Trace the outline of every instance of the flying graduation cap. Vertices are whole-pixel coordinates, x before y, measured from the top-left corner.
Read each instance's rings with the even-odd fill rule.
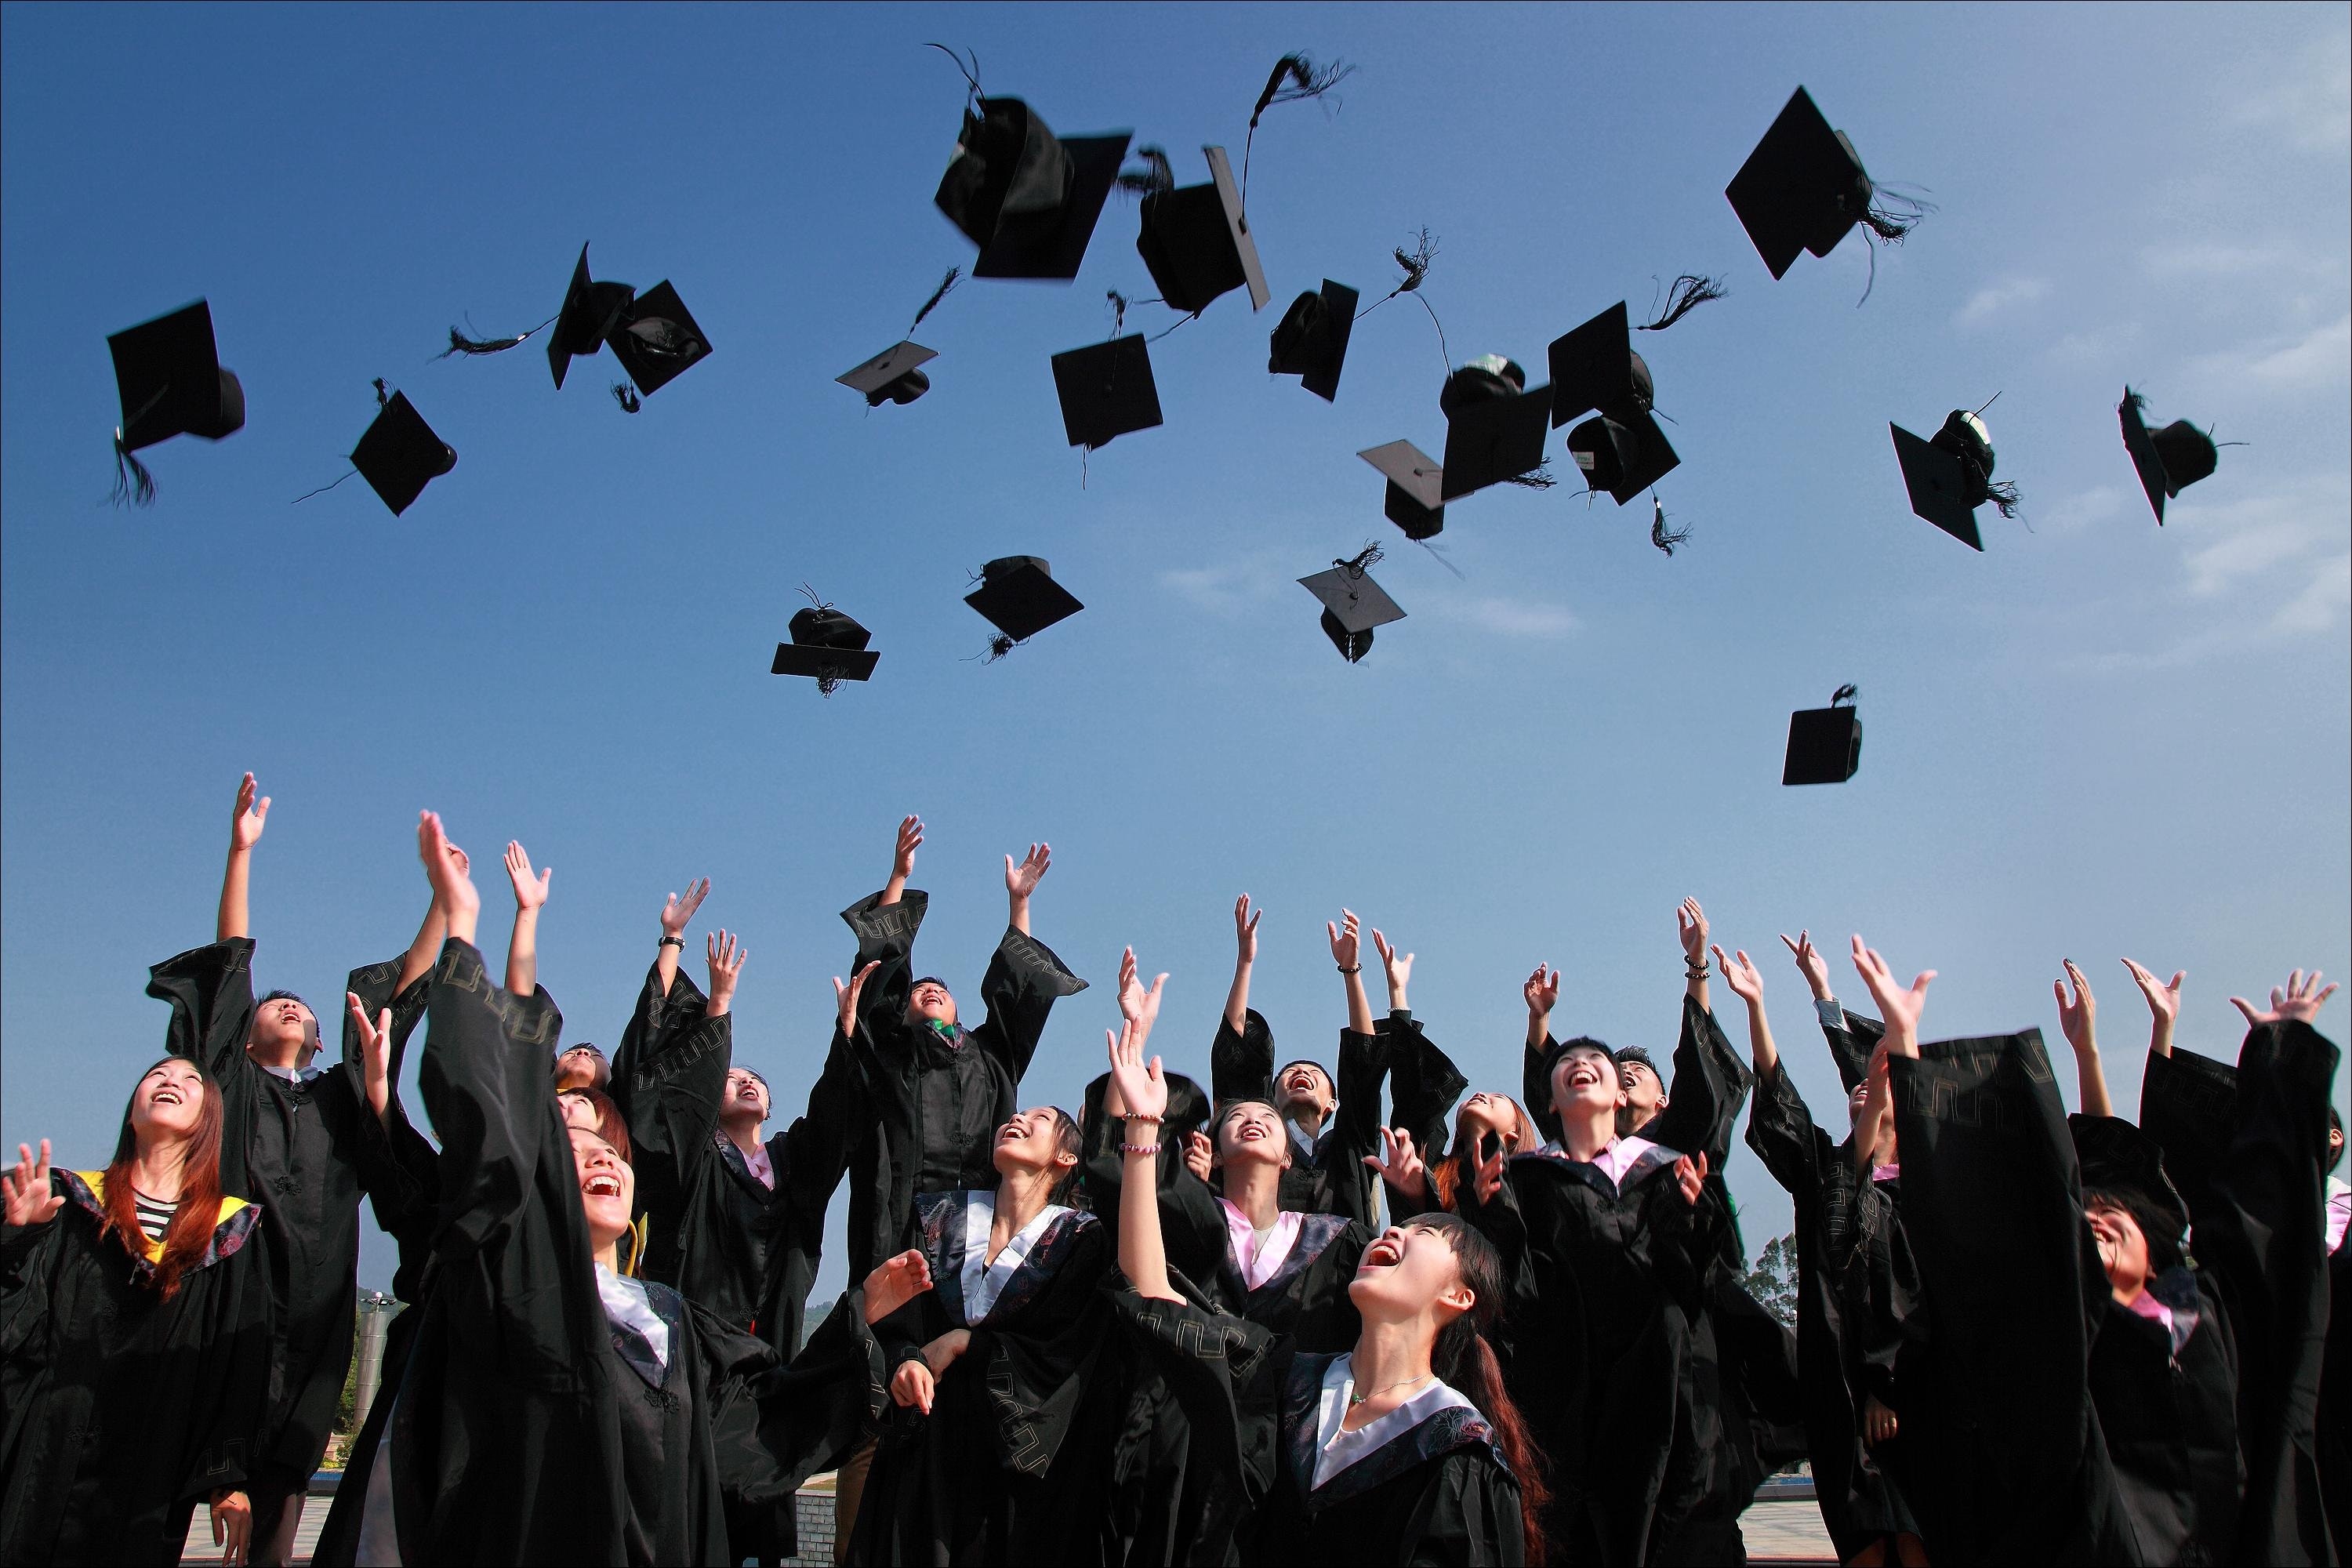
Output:
[[[1132,136],[1128,130],[1089,137],[1058,138],[1023,100],[984,96],[978,84],[975,58],[971,68],[956,59],[970,86],[959,142],[935,195],[935,205],[981,251],[971,271],[975,277],[1070,280],[1075,278]]]
[[[1801,251],[1825,258],[1858,223],[1879,240],[1896,244],[1916,226],[1924,208],[1914,201],[1881,195],[1845,134],[1832,129],[1803,87],[1799,87],[1724,192],[1775,280],[1784,277]]]
[[[1996,458],[1979,411],[1953,410],[1933,438],[1926,440],[1890,422],[1890,430],[1914,513],[1979,552],[1983,549],[1973,509],[1990,500],[2004,518],[2016,516],[2021,500],[2014,483],[1991,481]]]
[[[403,514],[432,479],[451,471],[457,464],[457,452],[436,435],[402,393],[388,391],[386,382],[379,377],[374,383],[379,412],[349,457],[352,469],[328,485],[294,499],[298,504],[342,484],[354,472],[364,478],[395,517]]]
[[[813,605],[797,611],[787,625],[791,642],[778,644],[772,666],[772,674],[813,678],[822,696],[831,696],[842,680],[868,680],[878,660],[878,653],[867,650],[871,634],[857,622],[809,592]]]
[[[1335,560],[1331,568],[1298,580],[1324,606],[1320,620],[1321,629],[1349,663],[1360,662],[1372,645],[1374,627],[1405,618],[1405,613],[1368,574],[1368,567],[1381,557],[1381,549],[1374,543],[1349,560]]]
[[[1271,297],[1226,153],[1219,145],[1203,147],[1212,175],[1210,184],[1152,190],[1141,202],[1137,248],[1165,303],[1185,314],[1198,314],[1223,293],[1246,286],[1253,310],[1263,308]]]
[[[1054,580],[1046,559],[1024,555],[993,559],[982,567],[981,585],[964,598],[966,603],[996,627],[999,635],[991,640],[991,662],[1042,630],[1081,611],[1085,605]]]
[[[1499,482],[1515,482],[1532,488],[1549,488],[1553,481],[1543,472],[1545,441],[1550,423],[1551,389],[1547,386],[1527,392],[1525,369],[1505,356],[1486,354],[1451,372],[1441,388],[1440,405],[1449,423],[1440,484],[1441,500],[1449,501]]]
[[[835,379],[865,395],[869,409],[887,401],[901,405],[913,402],[929,390],[930,382],[919,367],[938,357],[937,352],[906,339]],[[950,268],[936,289],[919,310],[908,329],[909,333],[931,312],[961,279],[961,268]]]
[[[1551,385],[1550,420],[1555,428],[1589,411],[1596,415],[1570,432],[1568,446],[1591,489],[1608,493],[1621,506],[1654,485],[1680,461],[1654,418],[1654,382],[1645,359],[1632,348],[1630,317],[1622,300],[1551,342],[1549,349]],[[1660,319],[1643,330],[1662,330],[1703,300],[1721,296],[1710,280],[1685,276],[1676,281],[1676,299]]]
[[[184,433],[215,442],[241,429],[247,412],[241,384],[234,373],[220,365],[208,301],[201,299],[179,310],[108,337],[121,409],[121,422],[113,437],[118,476],[114,500],[152,505],[156,492],[152,477],[132,453]]]
[[[2146,399],[2126,386],[2117,411],[2125,444],[2158,522],[2162,526],[2167,499],[2177,497],[2181,489],[2212,474],[2218,467],[2218,448],[2210,435],[2180,419],[2153,432],[2148,430],[2143,418]]]
[[[1139,333],[1130,333],[1053,355],[1051,363],[1068,445],[1092,450],[1122,435],[1161,426],[1163,419],[1145,338]]]
[[[1850,683],[1838,688],[1827,708],[1792,712],[1784,763],[1783,786],[1847,782],[1857,770],[1863,732],[1855,708],[1856,688]]]
[[[592,356],[608,342],[635,387],[634,395],[625,384],[614,384],[613,394],[625,411],[637,412],[637,395],[649,395],[711,352],[709,341],[667,279],[641,296],[628,284],[593,279],[588,266],[588,246],[584,243],[557,315],[521,334],[499,339],[476,339],[452,327],[443,356],[460,353],[470,357],[504,353],[547,331],[547,353],[554,385],[562,390],[572,358]]]
[[[1444,530],[1444,497],[1442,467],[1409,441],[1400,440],[1360,451],[1358,455],[1382,474],[1387,480],[1383,513],[1415,542],[1424,542]]]
[[[1299,294],[1271,334],[1268,370],[1271,374],[1299,374],[1305,390],[1333,402],[1351,334],[1359,297],[1358,290],[1326,278],[1319,290]]]

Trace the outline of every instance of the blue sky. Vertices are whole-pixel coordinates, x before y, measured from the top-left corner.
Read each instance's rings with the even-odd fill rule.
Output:
[[[1522,976],[1540,959],[1567,971],[1560,1022],[1619,1043],[1670,1044],[1680,984],[1672,910],[1688,893],[1759,962],[1801,1085],[1832,1115],[1835,1084],[1776,931],[1866,932],[1899,969],[1936,966],[1935,1033],[2056,1026],[2047,985],[2068,956],[2092,974],[2119,1100],[2134,1104],[2145,1016],[2116,955],[2189,971],[2185,1045],[2232,1051],[2231,992],[2257,994],[2295,965],[2352,970],[2347,832],[2347,43],[2344,7],[1415,8],[49,7],[0,11],[0,1135],[96,1163],[163,1024],[143,966],[207,937],[236,778],[250,767],[277,801],[255,874],[260,977],[331,1004],[345,970],[402,947],[425,901],[410,826],[429,805],[478,859],[496,932],[509,907],[495,859],[509,837],[556,868],[541,971],[576,1038],[613,1039],[650,957],[663,893],[710,874],[707,917],[748,937],[738,1050],[796,1104],[822,1052],[846,905],[880,882],[899,815],[927,818],[925,963],[971,988],[1003,918],[999,856],[1052,841],[1035,931],[1097,986],[1060,1007],[1024,1098],[1068,1103],[1097,1069],[1119,947],[1174,973],[1159,1046],[1198,1070],[1228,976],[1233,896],[1267,907],[1257,994],[1286,1050],[1328,1052],[1343,1016],[1321,929],[1344,902],[1419,954],[1415,1007],[1480,1085],[1515,1086]],[[1271,110],[1257,134],[1250,213],[1276,301],[1255,318],[1235,294],[1152,350],[1167,424],[1080,458],[1063,444],[1047,357],[1108,334],[1104,290],[1153,293],[1116,199],[1075,286],[966,282],[923,327],[935,391],[872,414],[830,378],[890,343],[966,243],[929,204],[956,133],[963,84],[928,39],[976,48],[985,81],[1069,134],[1130,127],[1197,181],[1206,142],[1235,149],[1270,64],[1292,47],[1357,65],[1339,104]],[[1442,450],[1435,334],[1405,301],[1359,324],[1336,405],[1263,374],[1265,338],[1290,296],[1330,275],[1375,297],[1394,279],[1389,251],[1425,225],[1440,246],[1427,287],[1456,359],[1503,352],[1536,365],[1554,335],[1686,269],[1722,276],[1733,292],[1644,346],[1684,462],[1660,491],[1691,543],[1669,561],[1647,543],[1648,508],[1503,489],[1449,510],[1450,574],[1386,524],[1361,448],[1402,437]],[[1800,81],[1882,179],[1920,190],[1937,210],[1875,269],[1858,238],[1772,282],[1720,191]],[[515,332],[551,314],[583,239],[600,277],[677,286],[717,352],[628,418],[605,396],[609,358],[551,392],[538,352],[433,363],[451,323]],[[108,508],[115,401],[104,336],[202,294],[249,399],[243,433],[153,449],[159,506]],[[1908,515],[1887,437],[2001,394],[1986,419],[2032,526],[1985,514],[1982,556]],[[461,454],[401,520],[358,483],[289,506],[341,471],[385,375]],[[2119,443],[2113,409],[2125,381],[2240,447],[2154,525]],[[961,593],[985,559],[1040,553],[1089,608],[992,666]],[[804,580],[874,629],[880,668],[832,700],[766,671]],[[1404,620],[1356,668],[1334,655],[1297,579],[1378,539]],[[1788,712],[1860,684],[1863,771],[1839,789],[1778,785]],[[1752,1247],[1785,1226],[1786,1202],[1748,1158],[1733,1167]]]

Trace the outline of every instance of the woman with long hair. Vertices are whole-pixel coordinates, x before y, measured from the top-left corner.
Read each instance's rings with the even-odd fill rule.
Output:
[[[1500,1258],[1482,1237],[1451,1215],[1426,1216],[1390,1229],[1365,1249],[1349,1290],[1363,1325],[1351,1351],[1317,1355],[1247,1320],[1189,1304],[1171,1282],[1155,1204],[1120,1206],[1119,1261],[1134,1290],[1116,1299],[1128,1330],[1173,1382],[1196,1434],[1219,1434],[1228,1474],[1208,1479],[1191,1552],[1192,1559],[1313,1563],[1418,1562],[1515,1564],[1541,1559],[1535,1521],[1544,1492],[1538,1458],[1507,1392],[1486,1332],[1500,1313],[1505,1288]],[[1166,976],[1160,975],[1110,1043],[1111,1071],[1127,1114],[1130,1180],[1149,1183],[1167,1090],[1160,1062],[1143,1055]]]
[[[255,1239],[259,1208],[221,1192],[222,1091],[195,1062],[169,1057],[143,1073],[126,1109],[113,1158],[103,1171],[51,1171],[47,1141],[0,1176],[6,1226],[0,1233],[0,1562],[175,1563],[197,1501],[210,1504],[213,1538],[231,1564],[244,1562],[250,1514],[245,1484],[270,1383],[270,1297]]]

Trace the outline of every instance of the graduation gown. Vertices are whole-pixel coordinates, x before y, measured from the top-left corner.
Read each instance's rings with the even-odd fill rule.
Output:
[[[597,1285],[569,1133],[555,1102],[548,1062],[562,1020],[543,991],[525,999],[498,990],[471,944],[451,940],[434,968],[422,1086],[442,1147],[434,1250],[399,1376],[378,1397],[391,1408],[366,1489],[340,1491],[327,1535],[352,1547],[389,1527],[404,1563],[719,1563],[729,1562],[724,1513],[730,1497],[770,1501],[852,1439],[878,1387],[879,1362],[856,1353],[856,1331],[844,1325],[840,1360],[808,1384],[780,1384],[773,1352],[656,1285],[647,1303],[670,1327],[666,1367],[609,1318]]]
[[[1427,1037],[1424,1026],[1409,1010],[1393,1010],[1375,1026],[1386,1064],[1391,1108],[1389,1125],[1412,1136],[1425,1163],[1433,1163],[1445,1152],[1451,1131],[1451,1114],[1469,1082],[1449,1056]]]
[[[869,1110],[860,1111],[844,1154],[851,1167],[887,1178],[852,1184],[848,1217],[847,1258],[850,1279],[858,1279],[908,1242],[917,1194],[994,1186],[993,1134],[1020,1110],[1015,1095],[1055,1001],[1087,987],[1046,946],[1008,925],[982,982],[982,1023],[945,1035],[906,1020],[913,942],[928,908],[928,894],[908,889],[896,905],[883,906],[877,891],[842,912],[858,940],[855,966],[879,963],[861,991],[856,1063]]]
[[[235,939],[188,951],[152,967],[148,994],[171,1005],[166,1049],[203,1066],[223,1088],[222,1189],[258,1204],[274,1321],[270,1399],[251,1459],[257,1468],[306,1480],[322,1456],[350,1365],[355,1332],[360,1203],[366,1187],[383,1177],[394,1156],[389,1132],[369,1109],[355,1056],[292,1082],[255,1064],[246,1051],[255,1013],[249,939]]]
[[[52,1171],[52,1190],[67,1201],[56,1216],[42,1226],[0,1227],[0,1561],[15,1563],[176,1563],[193,1507],[218,1487],[242,1488],[250,1478],[256,1432],[266,1415],[271,1340],[268,1289],[256,1237],[260,1211],[238,1197],[223,1197],[208,1251],[167,1301],[148,1283],[162,1246],[146,1242],[136,1258],[103,1231],[103,1173]]]
[[[1362,1159],[1380,1153],[1381,1100],[1388,1054],[1381,1038],[1342,1028],[1334,1089],[1338,1102],[1312,1152],[1306,1152],[1286,1121],[1285,1134],[1292,1139],[1292,1164],[1281,1178],[1277,1205],[1283,1210],[1337,1215],[1369,1223],[1373,1214],[1373,1176]],[[1270,1030],[1260,1014],[1250,1008],[1243,1032],[1235,1033],[1221,1016],[1211,1055],[1213,1096],[1218,1107],[1241,1099],[1272,1103],[1276,1060]]]
[[[991,1191],[926,1194],[918,1206],[919,1240],[932,1270],[933,1288],[877,1326],[888,1371],[919,1356],[923,1345],[955,1327],[971,1330],[969,1348],[938,1378],[930,1414],[894,1405],[886,1416],[846,1559],[849,1563],[908,1564],[1094,1562],[1102,1555],[1109,1454],[1124,1408],[1120,1392],[1094,1377],[1108,1329],[1108,1300],[1101,1287],[1115,1272],[1112,1236],[1091,1214],[1048,1208],[1040,1225],[1006,1247],[993,1268],[982,1267]],[[974,1198],[984,1204],[979,1237],[971,1237]]]
[[[1714,1195],[1705,1192],[1694,1210],[1671,1174],[1676,1152],[1663,1145],[1643,1152],[1615,1184],[1598,1166],[1545,1152],[1518,1152],[1506,1161],[1504,1183],[1493,1200],[1481,1204],[1473,1186],[1456,1194],[1464,1215],[1498,1247],[1509,1291],[1503,1325],[1506,1383],[1551,1468],[1552,1499],[1544,1521],[1551,1560],[1613,1567],[1648,1563],[1667,1529],[1701,1508],[1709,1482],[1706,1453],[1690,1440],[1693,1347],[1705,1309],[1705,1285],[1723,1218]]]
[[[2319,1399],[2332,1304],[2324,1229],[2327,1100],[2339,1053],[2334,1044],[2304,1023],[2256,1026],[2244,1039],[2236,1069],[2177,1047],[2169,1056],[2150,1056],[2143,1083],[2142,1131],[2164,1149],[2166,1166],[2189,1206],[2200,1273],[2209,1273],[2238,1333],[2237,1428],[2245,1465],[2244,1497],[2233,1559],[2244,1563],[2305,1563],[2335,1560],[2343,1543],[2331,1542],[2319,1465]]]
[[[1862,1413],[1870,1395],[1900,1413],[1894,1375],[1906,1321],[1917,1308],[1917,1279],[1891,1194],[1875,1189],[1855,1172],[1851,1138],[1836,1143],[1815,1123],[1783,1065],[1759,1084],[1747,1142],[1792,1200],[1799,1259],[1797,1344],[1804,1432],[1821,1513],[1843,1562],[1886,1535],[1919,1531],[1903,1494],[1894,1454],[1903,1436],[1874,1448],[1863,1439]]]
[[[1169,1376],[1200,1439],[1201,1466],[1216,1479],[1199,1492],[1181,1560],[1192,1563],[1486,1564],[1518,1564],[1527,1560],[1518,1489],[1487,1422],[1475,1411],[1454,1405],[1393,1434],[1371,1451],[1316,1485],[1318,1409],[1324,1374],[1337,1356],[1305,1353],[1259,1324],[1192,1305],[1149,1300],[1123,1289],[1113,1298],[1123,1334]]]

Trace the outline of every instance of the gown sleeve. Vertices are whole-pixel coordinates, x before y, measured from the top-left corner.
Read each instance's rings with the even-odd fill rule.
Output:
[[[514,997],[494,985],[475,946],[450,938],[435,966],[420,1083],[428,1115],[441,1141],[436,1247],[461,1258],[486,1249],[509,1234],[530,1199],[540,1160],[547,1146],[546,1120],[555,1114],[551,1075],[551,1051],[561,1037],[562,1017],[542,989],[530,998]]]
[[[271,1303],[260,1248],[249,1243],[207,1268],[222,1271],[218,1279],[206,1282],[210,1294],[201,1351],[185,1369],[196,1381],[200,1391],[191,1407],[200,1413],[189,1469],[177,1498],[205,1500],[215,1489],[242,1487],[249,1481],[261,1456],[253,1450],[268,1413],[273,1370]]]
[[[776,1168],[781,1198],[771,1212],[766,1275],[755,1320],[758,1335],[782,1355],[799,1350],[807,1299],[822,1258],[825,1214],[848,1163],[852,1126],[866,1106],[854,1047],[836,1027],[820,1076],[812,1087],[805,1112],[787,1128]]]
[[[928,893],[909,888],[896,904],[883,906],[879,891],[858,901],[841,914],[856,937],[857,945],[851,973],[855,973],[869,962],[880,964],[861,990],[858,1009],[860,1020],[902,1018],[912,980],[911,948],[928,909]]]
[[[1377,1035],[1360,1035],[1344,1028],[1340,1035],[1333,1128],[1316,1160],[1327,1178],[1330,1212],[1369,1226],[1372,1219],[1373,1176],[1362,1160],[1381,1151],[1382,1082],[1387,1073],[1387,1044]]]
[[[1673,1060],[1673,1077],[1666,1108],[1643,1133],[1653,1141],[1687,1155],[1707,1154],[1711,1176],[1721,1174],[1729,1153],[1739,1110],[1754,1078],[1748,1067],[1732,1048],[1714,1014],[1685,994],[1683,1003],[1681,1028]]]
[[[1170,1109],[1162,1128],[1157,1166],[1162,1231],[1169,1267],[1192,1283],[1213,1281],[1224,1258],[1228,1234],[1214,1194],[1183,1163],[1181,1139],[1188,1116],[1179,1115],[1179,1105],[1202,1105],[1198,1086],[1181,1075],[1169,1073]],[[1107,1073],[1087,1086],[1081,1125],[1084,1186],[1095,1215],[1114,1237],[1118,1232],[1118,1207],[1124,1197],[1124,1121],[1104,1114]]]
[[[1425,1163],[1433,1163],[1444,1153],[1449,1133],[1448,1120],[1468,1080],[1451,1058],[1427,1037],[1423,1026],[1409,1013],[1394,1012],[1379,1026],[1390,1067],[1391,1126],[1412,1135]]]
[[[1267,1101],[1271,1100],[1274,1066],[1274,1047],[1269,1026],[1255,1008],[1246,1010],[1243,1032],[1235,1033],[1221,1013],[1211,1051],[1212,1089],[1214,1104],[1221,1106],[1238,1100]]]
[[[788,1505],[802,1482],[847,1454],[887,1397],[878,1343],[863,1321],[863,1286],[843,1293],[831,1314],[788,1364],[771,1347],[742,1334],[691,1302],[688,1314],[711,1373],[711,1429],[723,1491],[730,1504],[757,1510]]]
[[[1521,1052],[1522,1070],[1522,1101],[1544,1138],[1557,1140],[1560,1132],[1559,1120],[1552,1108],[1549,1077],[1545,1065],[1557,1043],[1548,1033],[1541,1045],[1526,1045]]]
[[[223,1192],[254,1197],[247,1163],[253,1131],[254,1093],[249,1076],[257,1071],[246,1051],[256,1010],[250,967],[255,943],[241,937],[187,951],[152,966],[147,994],[170,1005],[166,1053],[196,1062],[222,1086],[224,1112],[219,1179]]]
[[[1192,1447],[1188,1466],[1202,1470],[1204,1519],[1194,1539],[1204,1547],[1231,1540],[1276,1485],[1279,1475],[1279,1394],[1291,1358],[1289,1345],[1255,1322],[1194,1305],[1148,1299],[1122,1288],[1110,1294],[1110,1302],[1120,1334],[1146,1363],[1164,1377],[1187,1423]],[[1196,1552],[1195,1560],[1217,1560]]]
[[[689,1194],[705,1164],[719,1157],[714,1139],[731,1058],[731,1015],[709,1016],[702,991],[684,973],[675,974],[667,995],[661,991],[658,966],[649,971],[635,1010],[612,1060],[611,1090],[629,1127],[637,1214],[651,1218],[651,1249],[674,1260],[681,1240]]]
[[[1746,1141],[1775,1180],[1787,1193],[1810,1195],[1818,1186],[1822,1137],[1783,1062],[1768,1077],[1758,1079]]]
[[[1020,1082],[1039,1042],[1055,1000],[1087,989],[1087,983],[1069,971],[1049,947],[1008,925],[987,971],[981,987],[986,1017],[971,1033],[976,1041],[998,1059],[1016,1087]]]
[[[1514,1479],[1496,1462],[1475,1453],[1461,1452],[1447,1457],[1433,1482],[1427,1510],[1420,1518],[1412,1552],[1403,1560],[1414,1568],[1517,1568],[1526,1562],[1526,1546],[1519,1490]]]

